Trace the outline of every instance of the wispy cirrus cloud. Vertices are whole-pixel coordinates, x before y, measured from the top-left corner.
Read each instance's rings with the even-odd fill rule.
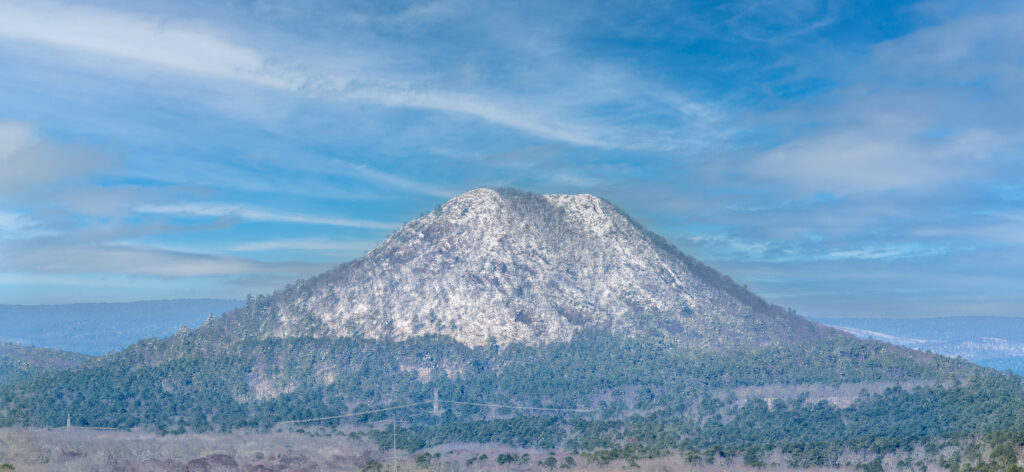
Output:
[[[873,52],[874,59],[885,66],[884,74],[906,77],[933,77],[938,82],[967,83],[981,81],[993,86],[1002,87],[1011,86],[1023,79],[1024,67],[1021,62],[1024,43],[1024,14],[1014,2],[992,2],[989,9],[951,18],[944,18],[936,24],[929,25],[904,36],[887,41],[876,46]]]
[[[19,244],[5,252],[5,271],[21,270],[38,273],[81,274],[114,274],[180,278],[185,277],[211,277],[263,273],[284,273],[289,274],[302,273],[325,268],[327,264],[315,264],[296,262],[263,262],[254,259],[169,250],[147,246],[118,244],[100,244],[96,245],[70,244],[53,240],[38,240]]]
[[[344,240],[340,241],[323,239],[305,238],[303,239],[290,239],[255,241],[238,244],[231,247],[230,251],[245,252],[273,251],[282,250],[325,251],[368,251],[377,245],[380,241],[356,241]]]
[[[781,143],[757,155],[746,165],[751,174],[790,184],[799,191],[829,193],[846,196],[906,191],[931,194],[972,182],[995,182],[1021,170],[1011,163],[1013,153],[1024,141],[1020,128],[1024,121],[1018,105],[1024,102],[1020,85],[1024,82],[1022,12],[1011,4],[995,2],[989,8],[944,18],[926,18],[930,24],[909,33],[874,44],[866,54],[834,71],[836,87],[822,100],[807,102],[764,118],[800,127],[801,131],[787,136]]]
[[[749,239],[733,236],[712,236],[694,235],[686,238],[690,246],[703,248],[710,255],[720,258],[762,262],[784,263],[801,262],[854,260],[861,261],[896,261],[902,259],[920,259],[948,253],[948,248],[914,242],[866,243],[854,245],[849,242],[825,245],[808,240],[787,242],[772,242],[756,239]]]
[[[679,93],[652,83],[635,83],[643,79],[608,65],[562,68],[577,79],[566,83],[565,76],[548,84],[536,83],[531,93],[509,93],[509,89],[471,80],[472,87],[444,87],[435,70],[412,71],[387,65],[404,59],[400,57],[368,59],[357,44],[351,45],[354,54],[346,55],[323,51],[305,58],[286,58],[284,53],[246,46],[210,25],[91,7],[51,2],[12,2],[0,6],[0,37],[59,49],[72,50],[164,69],[178,73],[241,82],[330,101],[356,102],[468,116],[544,139],[582,146],[604,148],[679,150],[703,147],[730,134],[714,105],[685,98]],[[620,117],[591,113],[594,108],[620,107],[625,103],[645,114],[657,114],[667,119],[664,125],[623,123]],[[453,78],[460,78],[461,71],[452,71]],[[494,31],[495,38],[505,32]]]
[[[843,2],[839,0],[804,0],[786,1],[742,0],[725,7],[733,14],[727,23],[732,31],[748,40],[767,43],[777,43],[805,35],[832,24],[839,17],[838,12]]]
[[[997,211],[974,215],[970,224],[958,225],[922,225],[913,229],[913,235],[920,237],[938,237],[967,239],[987,244],[996,243],[1014,245],[1024,245],[1024,211],[1016,210]]]
[[[265,67],[266,57],[258,51],[235,44],[217,35],[193,26],[166,23],[156,18],[78,5],[42,1],[38,2],[6,2],[0,5],[0,36],[13,40],[40,43],[56,47],[129,60],[184,72],[245,81],[278,88],[290,88],[294,86],[278,74],[269,74]]]
[[[0,241],[8,239],[17,239],[33,237],[50,234],[53,232],[40,227],[39,223],[33,220],[28,216],[22,213],[4,210],[0,210]]]
[[[984,176],[992,170],[985,161],[1008,144],[1008,138],[986,129],[968,129],[951,132],[949,136],[923,137],[928,128],[901,120],[888,120],[883,117],[876,122],[836,129],[822,134],[798,138],[772,149],[753,160],[749,169],[757,175],[790,183],[806,192],[824,192],[840,195],[906,190],[935,190],[945,184]]]
[[[393,229],[399,227],[398,223],[383,222],[367,220],[284,212],[248,207],[240,205],[209,203],[202,202],[198,203],[174,204],[168,205],[142,205],[137,207],[136,211],[143,213],[177,215],[189,217],[233,217],[253,221],[291,223],[311,225],[322,225],[342,227],[373,229]]]
[[[396,173],[383,171],[364,164],[353,163],[347,160],[335,157],[321,157],[297,153],[286,155],[275,155],[261,160],[261,162],[269,162],[280,168],[292,171],[301,171],[323,175],[351,177],[383,187],[396,189],[415,194],[446,198],[456,196],[460,191],[442,187],[442,186],[403,176]]]

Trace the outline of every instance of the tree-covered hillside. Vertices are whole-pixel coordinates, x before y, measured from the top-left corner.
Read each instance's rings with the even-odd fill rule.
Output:
[[[5,385],[17,382],[31,377],[69,369],[83,365],[95,358],[90,356],[78,353],[0,342],[0,385]]]
[[[846,447],[887,450],[931,439],[983,432],[1024,431],[1024,391],[1018,377],[886,344],[841,336],[814,342],[749,349],[705,351],[597,332],[580,333],[572,341],[538,346],[523,345],[467,347],[447,337],[431,336],[396,342],[353,338],[297,338],[239,341],[228,346],[215,345],[196,332],[181,332],[168,340],[149,340],[81,369],[34,378],[0,391],[4,425],[59,426],[70,412],[73,425],[144,429],[171,432],[278,428],[283,421],[329,416],[431,400],[435,389],[443,402],[443,416],[434,417],[428,403],[405,409],[400,417],[400,446],[412,450],[447,442],[494,442],[512,445],[585,451],[608,450],[634,454],[719,447],[734,450],[786,449],[814,464],[826,464]],[[348,425],[373,429],[390,416],[385,412],[314,423],[329,426]],[[448,401],[594,410],[574,413],[527,411],[453,404]]]

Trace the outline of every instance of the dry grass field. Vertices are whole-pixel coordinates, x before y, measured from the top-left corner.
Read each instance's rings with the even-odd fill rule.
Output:
[[[791,470],[786,457],[777,452],[766,455],[763,467],[746,466],[741,457],[717,458],[710,463],[676,454],[653,459],[600,463],[583,454],[508,448],[500,445],[472,444],[448,444],[412,454],[401,451],[381,450],[374,442],[344,434],[327,435],[292,432],[166,435],[136,432],[91,430],[82,428],[56,429],[0,428],[0,466],[8,464],[18,471],[103,472],[109,471],[168,472],[204,472],[227,471],[249,472],[320,471],[381,471],[397,469],[407,471],[478,471],[501,470],[514,472],[558,470],[591,471],[755,471],[762,472]],[[885,457],[880,464],[884,470],[920,470],[924,463],[929,471],[944,470],[937,462],[941,455],[915,451]],[[799,468],[804,471],[844,471],[867,470],[855,465],[869,463],[874,459],[863,454],[847,453],[842,459],[843,466],[836,468]]]

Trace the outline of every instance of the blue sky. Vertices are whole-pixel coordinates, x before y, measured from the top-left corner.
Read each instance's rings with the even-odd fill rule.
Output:
[[[888,2],[782,1],[606,3],[592,2],[288,2],[28,2],[0,0],[0,303],[49,303],[201,297],[236,297],[267,291],[359,256],[400,225],[463,191],[483,186],[512,186],[544,193],[592,193],[608,199],[680,247],[778,303],[810,316],[1024,315],[1024,24],[1024,6],[1018,2]]]

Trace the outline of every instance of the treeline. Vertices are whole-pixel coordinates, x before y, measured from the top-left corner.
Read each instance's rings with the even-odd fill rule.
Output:
[[[558,448],[574,451],[599,451],[603,461],[648,458],[677,453],[705,461],[718,457],[745,456],[749,463],[756,463],[765,451],[778,450],[790,457],[792,467],[840,467],[840,455],[847,450],[859,450],[881,455],[905,451],[930,442],[982,433],[1002,445],[993,452],[1005,461],[1024,445],[1024,398],[1018,378],[987,372],[959,385],[924,387],[911,389],[891,388],[877,394],[864,394],[848,408],[838,408],[826,402],[810,402],[800,398],[788,401],[776,400],[771,405],[761,400],[730,404],[722,402],[709,408],[707,398],[694,401],[681,400],[677,407],[619,419],[603,420],[585,417],[550,416],[456,422],[406,427],[397,434],[399,445],[412,450],[453,442],[499,442],[519,447]],[[391,434],[381,435],[383,445],[390,446]]]
[[[683,451],[697,461],[728,453],[756,464],[766,450],[782,450],[801,466],[837,465],[841,452],[849,448],[886,453],[932,440],[967,434],[1024,431],[1024,393],[1018,377],[975,367],[962,361],[930,356],[880,343],[841,337],[810,343],[741,350],[701,351],[596,332],[580,334],[571,342],[532,347],[521,345],[469,348],[448,338],[434,336],[395,342],[360,339],[244,339],[230,345],[213,345],[194,333],[183,332],[165,341],[146,341],[80,369],[38,377],[0,389],[0,424],[50,427],[63,425],[70,414],[73,425],[149,429],[169,433],[275,428],[283,421],[336,415],[431,399],[435,388],[442,399],[557,408],[594,408],[596,413],[529,413],[467,405],[447,405],[442,418],[432,416],[428,404],[402,412],[396,436],[400,447],[411,451],[449,442],[501,443],[519,447],[574,450],[591,453],[597,458],[644,458]],[[807,398],[745,399],[723,393],[739,387],[782,384],[794,386],[813,384],[841,385],[894,381],[933,385],[908,389],[895,387],[871,395],[865,391],[847,409]],[[391,417],[386,412],[318,422],[318,428],[354,424],[376,425]],[[390,446],[391,430],[379,429],[380,439]]]
[[[8,384],[25,380],[36,375],[70,369],[79,366],[84,365],[94,359],[92,356],[54,349],[36,347],[4,342],[0,342],[0,385]]]
[[[227,346],[207,345],[207,338],[184,332],[166,340],[143,342],[82,369],[38,377],[0,389],[1,423],[46,426],[63,425],[69,411],[75,424],[124,428],[148,426],[163,430],[205,431],[268,426],[284,420],[334,415],[354,410],[429,399],[436,388],[444,399],[565,408],[595,407],[615,416],[630,410],[678,409],[711,390],[767,384],[835,384],[884,381],[952,381],[972,368],[967,363],[935,357],[929,364],[916,361],[914,351],[843,337],[811,343],[744,350],[699,351],[594,332],[579,335],[571,342],[538,346],[512,345],[500,349],[494,344],[471,349],[447,337],[431,336],[396,342],[361,339],[290,338],[246,339]],[[352,421],[374,421],[372,415]]]

